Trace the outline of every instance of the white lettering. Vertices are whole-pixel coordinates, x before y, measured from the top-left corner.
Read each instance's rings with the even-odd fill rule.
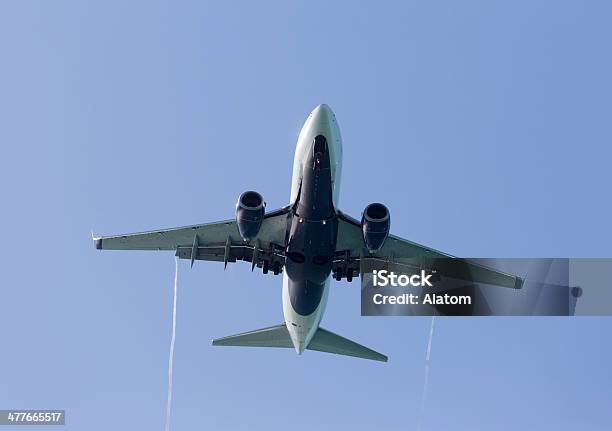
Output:
[[[446,294],[442,295],[432,294],[426,294],[423,300],[423,304],[438,305],[471,305],[471,296],[467,295],[452,295]]]
[[[399,276],[392,271],[382,270],[375,270],[372,272],[373,276],[373,287],[384,287],[388,286],[397,287],[399,286],[404,287],[408,286],[419,287],[432,287],[433,285],[430,280],[433,274],[426,274],[425,270],[421,270],[419,274],[414,274],[410,276],[405,274],[400,274]]]

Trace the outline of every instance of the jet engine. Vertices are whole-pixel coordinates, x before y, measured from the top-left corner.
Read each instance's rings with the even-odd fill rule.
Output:
[[[361,221],[363,238],[364,244],[370,253],[374,253],[381,249],[390,231],[390,213],[386,206],[380,203],[372,203],[367,206],[363,212]]]
[[[236,207],[236,222],[241,237],[246,241],[256,237],[261,227],[265,211],[265,203],[262,196],[258,193],[254,191],[246,191],[240,195]]]

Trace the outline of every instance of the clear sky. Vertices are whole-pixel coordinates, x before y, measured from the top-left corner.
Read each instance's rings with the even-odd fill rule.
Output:
[[[237,195],[250,188],[262,192],[270,209],[288,204],[292,160],[297,134],[308,112],[317,104],[328,103],[337,115],[345,140],[341,209],[357,217],[369,202],[382,201],[390,207],[394,234],[464,257],[611,257],[612,59],[612,3],[604,1],[519,1],[299,2],[0,1],[0,182],[1,186],[0,408],[66,408],[69,430],[145,430],[164,429],[174,259],[171,253],[94,251],[89,233],[113,234],[232,218]],[[173,429],[260,430],[414,430],[419,418],[429,318],[359,317],[359,283],[334,283],[323,326],[389,355],[387,364],[309,352],[298,358],[292,350],[212,348],[210,339],[282,322],[280,277],[251,274],[248,265],[197,264],[191,271],[184,260],[180,262]],[[612,425],[612,318],[441,318],[435,328],[424,430],[609,430]]]

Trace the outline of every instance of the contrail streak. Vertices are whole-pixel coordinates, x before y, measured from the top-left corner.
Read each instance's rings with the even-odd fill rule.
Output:
[[[166,420],[165,430],[170,431],[171,406],[172,402],[173,370],[173,359],[175,346],[176,326],[177,289],[178,285],[178,256],[175,260],[175,271],[173,295],[172,324],[171,340],[170,345],[168,368],[168,390],[167,397]]]
[[[418,430],[422,430],[422,425],[425,414],[425,408],[427,397],[428,385],[430,366],[430,360],[435,321],[435,312],[432,317],[427,348],[425,361],[425,373],[423,390],[422,399],[421,412],[418,426]]]

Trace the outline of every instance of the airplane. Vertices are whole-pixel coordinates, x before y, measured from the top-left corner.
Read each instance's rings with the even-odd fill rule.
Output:
[[[299,134],[294,160],[289,205],[266,213],[264,198],[257,191],[246,191],[238,197],[234,219],[210,223],[121,235],[93,237],[95,248],[99,250],[171,250],[178,258],[190,260],[192,267],[196,260],[224,262],[224,267],[239,260],[250,262],[252,270],[260,267],[265,274],[283,275],[282,300],[284,322],[278,325],[216,339],[211,344],[218,346],[294,348],[299,356],[305,349],[386,362],[387,356],[322,328],[320,324],[328,299],[331,279],[352,281],[354,277],[363,276],[366,261],[377,263],[388,268],[398,256],[422,258],[422,262],[442,262],[435,269],[440,276],[452,276],[512,288],[521,288],[521,278],[463,260],[390,234],[390,211],[382,203],[371,203],[365,207],[360,222],[338,210],[343,150],[340,129],[334,113],[328,105],[320,104],[309,114]]]

